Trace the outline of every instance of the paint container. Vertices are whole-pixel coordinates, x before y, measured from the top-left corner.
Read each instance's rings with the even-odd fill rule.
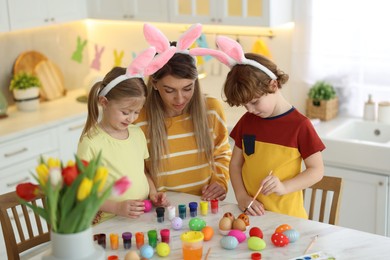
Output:
[[[143,232],[136,232],[135,236],[136,238],[136,245],[137,249],[140,249],[144,244],[144,236]]]
[[[217,199],[213,199],[212,201],[211,199],[211,211],[213,214],[217,214],[218,213],[219,205],[219,201]]]
[[[171,221],[175,216],[176,218],[176,210],[175,206],[169,206],[167,207],[168,211],[168,219]]]
[[[148,241],[150,246],[154,248],[157,246],[157,231],[155,230],[149,230],[148,233]]]
[[[196,202],[191,202],[189,203],[190,215],[192,217],[197,217],[197,213],[198,203]]]
[[[170,230],[168,229],[162,229],[161,231],[160,229],[161,241],[161,242],[165,242],[165,243],[169,244],[170,240]]]
[[[156,210],[157,218],[157,222],[162,223],[164,222],[164,218],[165,208],[163,207],[157,207]]]
[[[186,205],[184,204],[180,204],[178,207],[179,212],[179,216],[181,219],[185,219],[186,217]]]
[[[110,246],[112,250],[117,250],[119,246],[119,235],[115,233],[111,233],[110,236]]]
[[[200,204],[200,209],[201,215],[205,216],[208,215],[208,206],[209,202],[207,201],[201,201]]]
[[[132,234],[131,232],[124,232],[123,234],[122,232],[123,245],[125,249],[129,249],[131,248],[131,244]]]

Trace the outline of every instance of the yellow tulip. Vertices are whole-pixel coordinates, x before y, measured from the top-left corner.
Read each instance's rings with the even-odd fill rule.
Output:
[[[75,165],[75,162],[71,160],[70,159],[67,163],[67,166],[71,166],[70,167]]]
[[[49,170],[47,166],[48,165],[43,164],[40,164],[36,167],[36,171],[38,175],[38,177],[41,183],[46,184],[46,183],[48,179],[49,174]]]
[[[51,168],[59,168],[61,164],[60,160],[58,159],[53,158],[49,158],[47,162],[48,167]]]
[[[90,194],[92,189],[93,183],[93,181],[87,178],[84,178],[81,183],[78,189],[77,195],[77,199],[80,201],[82,201],[87,198]]]
[[[106,182],[108,175],[108,169],[102,166],[97,169],[94,179],[94,183],[100,182],[98,190],[100,192],[102,191]]]

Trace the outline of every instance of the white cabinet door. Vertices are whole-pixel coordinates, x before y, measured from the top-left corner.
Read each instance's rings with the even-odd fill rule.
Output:
[[[89,16],[92,18],[104,19],[125,20],[149,21],[164,22],[168,22],[168,9],[167,0],[158,0],[160,1],[151,0],[89,0],[88,3]]]
[[[53,24],[55,23],[64,22],[86,18],[86,0],[8,0],[8,5],[10,26],[11,30],[21,29]]]
[[[60,155],[61,161],[66,163],[70,160],[74,161],[76,157],[74,157],[77,152],[77,148],[80,136],[86,121],[86,118],[81,118],[68,123],[58,127],[58,136]]]
[[[325,175],[334,176],[343,178],[343,187],[340,210],[339,221],[339,225],[341,226],[377,234],[382,235],[390,235],[387,232],[387,226],[389,223],[389,216],[388,212],[389,208],[388,193],[389,181],[389,177],[382,175],[328,166],[325,166]]]
[[[8,32],[9,30],[8,10],[7,4],[7,0],[0,0],[0,33],[3,32]]]
[[[292,21],[292,4],[291,0],[273,0],[275,1],[267,0],[169,0],[170,10],[170,22],[183,23],[191,23],[214,24],[227,25],[250,26],[255,26],[270,27],[280,25]]]

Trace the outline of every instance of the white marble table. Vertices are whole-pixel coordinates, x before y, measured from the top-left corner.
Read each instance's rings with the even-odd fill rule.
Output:
[[[262,229],[267,246],[261,253],[263,259],[294,259],[302,255],[314,236],[319,235],[317,240],[308,253],[321,252],[334,256],[337,259],[390,259],[390,238],[354,230],[307,220],[291,217],[284,215],[268,212],[263,216],[251,216],[250,221],[251,227],[257,226]],[[136,250],[134,234],[139,231],[145,232],[145,241],[147,244],[147,231],[153,229],[159,231],[164,228],[171,228],[171,233],[170,243],[171,253],[165,259],[182,259],[181,242],[179,236],[185,231],[189,231],[188,222],[191,219],[187,211],[187,217],[183,222],[183,229],[178,231],[173,230],[167,217],[167,210],[165,213],[165,221],[158,224],[154,208],[153,211],[145,214],[140,218],[136,220],[119,217],[114,218],[98,225],[93,228],[94,233],[106,233],[107,237],[107,247],[106,252],[107,256],[112,255],[118,255],[119,259],[123,259],[128,250],[123,249],[123,245],[120,238],[119,250],[110,250],[109,238],[109,233],[118,233],[120,236],[122,232],[129,231],[133,233],[132,245],[131,249]],[[213,238],[209,241],[204,242],[203,257],[205,257],[208,249],[211,248],[208,259],[250,259],[251,255],[254,251],[249,250],[246,241],[240,244],[233,250],[229,250],[223,249],[220,245],[221,236],[218,231],[218,223],[220,219],[225,212],[230,212],[237,217],[241,212],[235,204],[220,202],[218,215],[209,213],[205,218],[199,214],[199,207],[198,210],[198,217],[203,218],[209,226],[213,227],[215,232]],[[274,246],[270,240],[275,228],[282,224],[288,224],[300,233],[299,240],[282,248]],[[199,202],[199,197],[180,193],[170,193],[167,194],[172,205],[187,204],[192,201]],[[160,259],[159,255],[155,254],[152,259]]]

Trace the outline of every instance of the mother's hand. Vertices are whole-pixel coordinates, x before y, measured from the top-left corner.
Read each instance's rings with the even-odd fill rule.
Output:
[[[226,191],[225,187],[220,184],[216,182],[213,183],[205,185],[202,189],[202,197],[201,195],[202,200],[206,200],[208,201],[213,199],[224,200],[226,197]]]

